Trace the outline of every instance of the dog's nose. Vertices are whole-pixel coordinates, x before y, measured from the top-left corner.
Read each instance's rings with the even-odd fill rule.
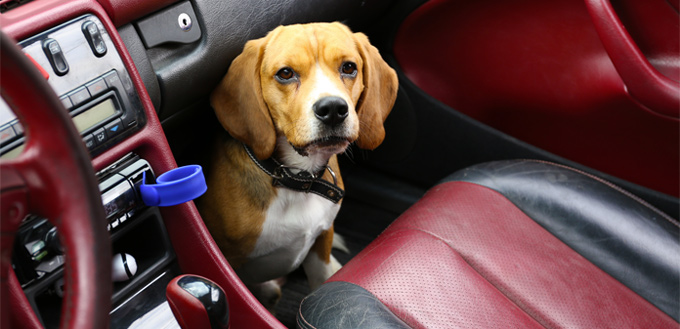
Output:
[[[344,99],[334,96],[327,96],[329,97],[324,97],[317,101],[313,106],[313,110],[317,118],[325,124],[329,126],[335,126],[343,122],[348,115],[348,105]]]

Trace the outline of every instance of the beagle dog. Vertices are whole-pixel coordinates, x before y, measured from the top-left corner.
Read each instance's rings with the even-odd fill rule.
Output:
[[[340,208],[343,185],[336,155],[344,152],[352,142],[362,149],[374,149],[382,143],[385,135],[383,124],[395,101],[398,87],[397,76],[362,33],[353,33],[342,23],[315,23],[278,27],[262,38],[247,42],[242,53],[233,61],[225,77],[211,95],[210,101],[220,123],[228,133],[220,137],[212,153],[211,165],[207,175],[208,191],[198,204],[207,227],[226,258],[242,280],[265,306],[273,306],[280,296],[280,279],[302,265],[312,289],[316,288],[341,267],[331,254],[333,243],[333,221]]]

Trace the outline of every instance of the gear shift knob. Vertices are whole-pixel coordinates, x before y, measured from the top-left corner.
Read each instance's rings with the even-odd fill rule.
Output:
[[[184,329],[227,329],[229,317],[227,299],[225,293],[217,284],[206,278],[194,275],[182,275],[171,280],[166,289],[166,296],[172,311],[180,326]]]

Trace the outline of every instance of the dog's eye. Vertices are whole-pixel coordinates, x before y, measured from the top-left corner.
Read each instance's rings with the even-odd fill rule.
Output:
[[[355,76],[357,72],[357,67],[355,63],[351,62],[346,62],[342,64],[341,68],[341,72],[346,75],[353,76]]]
[[[276,77],[279,81],[286,82],[294,78],[295,76],[295,72],[290,68],[286,67],[281,69],[276,73]]]

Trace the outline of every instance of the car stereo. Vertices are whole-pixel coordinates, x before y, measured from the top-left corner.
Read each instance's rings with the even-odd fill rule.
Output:
[[[96,16],[89,14],[75,19],[19,42],[23,51],[42,73],[72,117],[75,126],[92,156],[99,154],[143,127],[146,121],[142,104],[121,58],[102,23]],[[0,154],[2,158],[12,158],[22,151],[25,140],[24,129],[4,101],[0,103]]]
[[[148,208],[142,201],[139,190],[143,177],[153,180],[153,172],[148,162],[131,153],[108,167],[97,173],[102,202],[105,212],[107,223],[103,223],[112,234],[121,230],[121,228],[138,217],[138,213]],[[14,267],[19,281],[24,287],[37,281],[60,268],[64,262],[63,253],[57,235],[56,228],[46,219],[35,216],[29,216],[22,224],[18,232],[13,260]]]
[[[179,274],[175,255],[158,207],[147,206],[141,198],[139,187],[145,177],[151,182],[155,181],[154,174],[148,162],[135,154],[131,153],[97,173],[102,202],[107,220],[101,224],[109,230],[112,247],[112,262],[116,255],[125,255],[136,262],[136,270],[123,279],[112,276],[111,281],[113,288],[112,301],[113,307],[111,328],[129,328],[131,324],[125,321],[135,320],[140,315],[150,311],[165,301],[165,287],[171,278]],[[64,292],[64,253],[61,246],[57,230],[47,219],[32,215],[23,220],[17,233],[12,256],[12,267],[28,301],[46,329],[59,328],[59,311],[62,307]],[[126,316],[133,313],[138,316]]]

